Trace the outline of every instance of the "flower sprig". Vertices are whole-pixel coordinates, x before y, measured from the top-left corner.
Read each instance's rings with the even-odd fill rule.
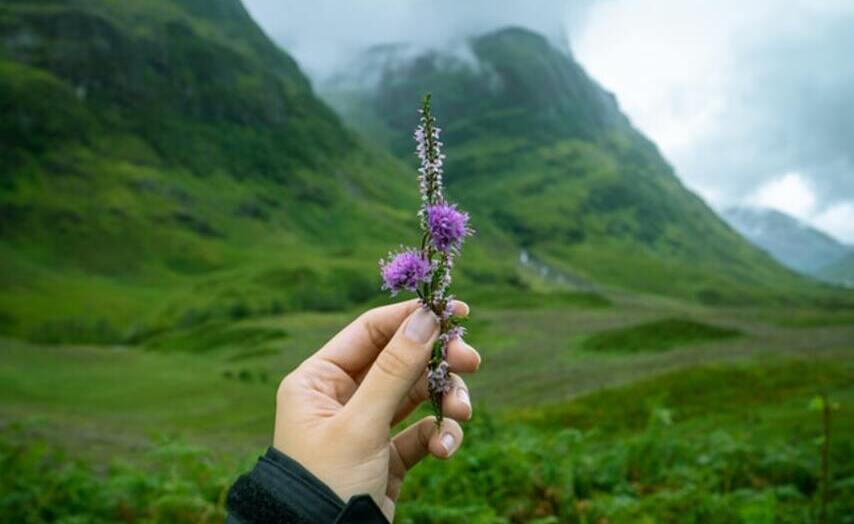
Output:
[[[440,321],[440,334],[434,345],[427,370],[427,382],[431,401],[438,424],[443,419],[442,398],[451,387],[447,358],[448,345],[456,338],[464,334],[463,319],[453,316],[453,296],[448,292],[451,284],[454,260],[460,253],[464,239],[474,233],[469,224],[469,215],[445,199],[443,184],[443,167],[445,156],[442,152],[441,132],[431,111],[431,97],[428,93],[423,99],[419,124],[415,129],[416,153],[420,161],[418,181],[421,195],[421,203],[418,213],[422,234],[419,248],[401,248],[398,252],[389,254],[388,258],[380,261],[383,288],[394,295],[404,290],[416,293],[423,307],[430,308]]]

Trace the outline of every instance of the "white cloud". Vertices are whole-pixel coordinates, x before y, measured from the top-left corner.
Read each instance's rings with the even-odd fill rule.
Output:
[[[811,217],[815,209],[816,199],[812,187],[802,174],[795,172],[790,172],[763,185],[752,195],[748,197],[747,203],[756,206],[776,209],[806,221]]]
[[[592,76],[617,93],[619,100],[636,125],[653,137],[666,153],[671,154],[680,148],[696,143],[715,126],[727,104],[726,93],[735,33],[752,19],[731,8],[721,8],[717,2],[686,2],[682,0],[659,0],[653,4],[644,0],[617,0],[596,3],[579,35],[571,40],[577,56]]]
[[[844,242],[854,244],[854,200],[843,200],[824,207],[820,207],[809,178],[798,172],[789,172],[764,184],[744,199],[742,203],[748,205],[775,209],[793,216],[819,229]]]
[[[471,36],[510,25],[524,26],[540,32],[556,40],[572,29],[574,21],[581,19],[586,6],[594,0],[469,0],[244,0],[249,11],[262,27],[280,44],[297,58],[301,65],[318,81],[348,65],[355,54],[367,47],[376,44],[405,42],[423,46],[442,46]]]
[[[812,222],[815,226],[829,233],[839,239],[847,243],[854,245],[854,201],[846,201],[834,205],[812,218]]]
[[[854,2],[845,0],[718,0],[712,2],[697,0],[601,0],[592,7],[586,22],[571,40],[577,56],[592,76],[614,93],[634,124],[658,144],[686,185],[721,207],[745,202],[745,194],[773,203],[774,207],[810,220],[841,202],[854,201],[854,123],[849,110],[854,100],[854,63],[849,59],[854,45]],[[781,173],[798,172],[797,177],[780,180]],[[762,196],[755,188],[765,188]]]

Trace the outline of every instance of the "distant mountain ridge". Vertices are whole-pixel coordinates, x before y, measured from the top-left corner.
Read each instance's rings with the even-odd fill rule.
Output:
[[[506,233],[543,262],[611,285],[714,302],[741,302],[763,293],[809,285],[750,244],[728,226],[694,194],[684,188],[652,142],[635,129],[618,107],[615,97],[592,80],[569,53],[554,46],[543,37],[523,28],[508,28],[472,38],[465,49],[422,51],[418,53],[400,46],[384,46],[369,50],[364,58],[320,88],[320,92],[353,127],[405,160],[411,158],[408,142],[403,139],[414,118],[409,100],[421,92],[432,91],[446,141],[448,190],[479,216]]]
[[[854,252],[854,247],[845,245],[828,235],[789,215],[773,209],[749,207],[732,207],[722,211],[722,216],[747,238],[789,267],[802,273],[822,278],[824,269],[835,264]]]

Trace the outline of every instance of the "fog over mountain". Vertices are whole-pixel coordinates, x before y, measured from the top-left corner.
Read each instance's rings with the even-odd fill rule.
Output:
[[[566,46],[597,80],[614,93],[633,122],[659,145],[685,183],[719,209],[733,205],[758,205],[782,210],[848,243],[854,242],[854,93],[854,61],[849,60],[854,44],[854,3],[846,0],[759,0],[747,3],[728,0],[713,2],[674,0],[536,0],[529,2],[473,0],[378,0],[367,2],[332,0],[244,0],[255,18],[282,46],[289,50],[316,81],[346,67],[357,52],[371,45],[394,42],[411,42],[418,46],[442,46],[501,26],[518,25],[533,29]]]

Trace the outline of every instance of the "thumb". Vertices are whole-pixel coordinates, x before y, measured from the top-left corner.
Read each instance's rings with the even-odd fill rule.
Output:
[[[348,403],[345,408],[361,418],[368,416],[374,417],[390,424],[398,407],[423,373],[431,354],[433,344],[439,332],[439,321],[435,314],[425,307],[420,307],[409,316],[378,356],[358,389]]]

